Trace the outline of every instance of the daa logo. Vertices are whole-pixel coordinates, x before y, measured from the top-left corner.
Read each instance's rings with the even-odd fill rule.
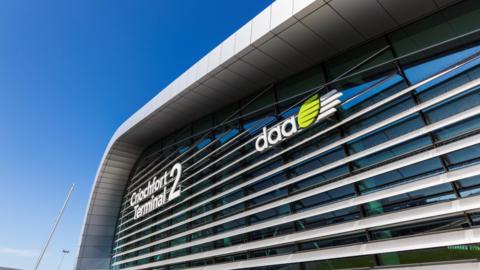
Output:
[[[290,117],[269,129],[267,127],[263,127],[262,132],[255,141],[255,147],[257,151],[261,152],[292,136],[301,130],[310,127],[311,125],[324,119],[337,111],[335,107],[341,103],[339,99],[343,94],[335,90],[333,90],[320,97],[316,94],[305,101],[300,108],[298,115],[298,117],[294,116]]]

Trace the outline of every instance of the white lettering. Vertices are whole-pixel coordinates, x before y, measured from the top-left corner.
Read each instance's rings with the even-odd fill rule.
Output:
[[[274,145],[281,141],[282,139],[281,129],[280,125],[278,125],[269,130],[268,135],[268,142],[270,145]]]
[[[172,200],[180,196],[180,194],[181,190],[179,188],[177,191],[177,188],[180,178],[182,172],[182,168],[180,164],[178,163],[172,167],[172,169],[170,173],[170,177],[174,177],[175,176],[174,182],[172,188],[171,188],[168,200]]]
[[[282,135],[285,137],[289,137],[296,133],[297,133],[298,129],[297,127],[297,123],[294,117],[290,117],[282,123],[281,128]]]
[[[257,137],[255,143],[255,147],[257,151],[261,152],[272,146],[293,135],[298,132],[297,124],[295,119],[296,118],[292,116],[268,130],[264,127],[261,134]]]
[[[257,139],[255,143],[255,146],[258,152],[259,150],[260,152],[268,148],[267,133],[267,129],[265,126],[262,131],[262,133]]]
[[[166,203],[180,196],[181,194],[180,182],[182,171],[182,166],[180,163],[176,163],[169,171],[165,171],[160,178],[155,176],[152,180],[148,182],[146,187],[140,188],[131,195],[130,204],[134,209],[134,219],[136,220],[162,206]],[[170,190],[167,197],[167,185],[172,183]],[[149,200],[141,204],[139,204],[143,201],[148,199]],[[159,192],[161,194],[154,195]]]

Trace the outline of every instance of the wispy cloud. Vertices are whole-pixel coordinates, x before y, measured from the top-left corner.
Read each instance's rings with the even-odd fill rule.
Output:
[[[34,250],[23,249],[9,248],[4,247],[0,247],[0,254],[10,255],[14,256],[25,257],[34,257],[38,255],[38,252]]]

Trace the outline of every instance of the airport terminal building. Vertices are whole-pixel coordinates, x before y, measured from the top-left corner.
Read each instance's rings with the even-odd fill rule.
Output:
[[[115,270],[234,269],[263,270],[412,269],[421,270],[480,269],[480,0],[278,0],[242,27],[181,75],[119,127],[108,144],[94,181],[80,238],[76,270]]]

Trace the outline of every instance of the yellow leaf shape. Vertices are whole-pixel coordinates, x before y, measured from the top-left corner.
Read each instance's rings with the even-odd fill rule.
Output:
[[[320,103],[318,94],[315,94],[304,102],[300,108],[297,120],[300,128],[306,128],[310,126],[310,125],[314,123],[319,113],[320,107]]]

